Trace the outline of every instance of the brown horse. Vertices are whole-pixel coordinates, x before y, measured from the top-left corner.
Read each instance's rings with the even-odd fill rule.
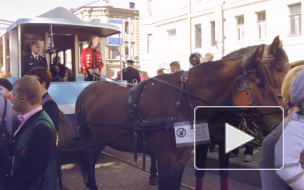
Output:
[[[281,88],[283,80],[288,71],[290,67],[288,63],[288,59],[282,47],[282,43],[277,35],[270,45],[264,45],[264,49],[261,49],[262,59],[264,63],[265,70],[270,79],[271,84],[275,89],[280,101],[280,105],[284,108],[288,106],[282,101],[281,92]],[[269,111],[260,108],[260,113],[257,115],[260,115],[264,127],[263,134],[259,142],[277,126],[281,122],[282,118],[281,113],[272,112],[272,114],[265,114],[269,112]],[[251,55],[255,50],[261,46],[257,45],[240,49],[229,54],[223,57],[222,59],[232,59],[246,57]],[[250,98],[246,91],[236,91],[233,98],[236,105],[248,105]],[[220,148],[219,149],[219,160],[221,168],[229,168],[229,160],[230,154],[225,154],[224,149],[224,143],[218,143]],[[198,154],[196,154],[196,159],[201,160],[201,164],[200,168],[206,167],[205,166],[206,157],[208,149],[208,145],[198,145],[196,147]],[[232,125],[236,127],[239,126],[239,122],[227,121],[233,124]]]
[[[75,112],[77,125],[79,126],[79,133],[82,146],[98,143],[113,137],[127,130],[118,128],[102,127],[87,123],[86,120],[94,121],[102,123],[117,123],[126,124],[130,123],[127,113],[127,96],[129,89],[104,82],[96,82],[84,89],[77,99]],[[190,93],[204,99],[213,104],[218,105],[229,105],[233,104],[238,105],[234,100],[234,95],[237,90],[234,82],[234,78],[242,73],[241,64],[243,60],[237,59],[235,60],[222,60],[211,63],[206,63],[195,67],[190,70],[187,83],[189,88]],[[146,132],[145,139],[147,152],[156,154],[158,160],[159,176],[159,189],[179,189],[181,182],[183,170],[193,150],[192,146],[180,148],[176,148],[175,138],[173,130],[166,130],[164,125],[164,129],[157,129]],[[144,120],[162,117],[171,117],[174,112],[179,93],[177,90],[152,79],[145,82],[145,87],[141,93],[138,102],[138,108]],[[244,65],[246,70],[248,71],[247,80],[252,96],[252,101],[257,105],[279,105],[279,101],[268,77],[265,70],[263,61],[262,63],[264,46],[260,46],[247,60]],[[85,174],[87,174],[87,186],[91,189],[97,189],[95,180],[94,167],[100,152],[104,147],[104,145],[88,149],[83,149],[82,154],[82,164]],[[129,152],[133,152],[133,134],[129,133],[113,142],[106,144],[115,149]],[[191,120],[191,111],[188,97],[182,96],[180,103],[179,111],[177,115],[177,119]],[[173,74],[158,75],[157,78],[176,86],[180,86],[180,79],[183,72],[178,72]],[[207,104],[198,99],[192,98],[192,104],[195,106],[203,106]],[[284,55],[277,55],[275,58],[277,62],[286,60],[286,55],[284,51]]]

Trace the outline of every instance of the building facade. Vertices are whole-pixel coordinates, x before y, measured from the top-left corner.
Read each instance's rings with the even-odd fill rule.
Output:
[[[103,57],[106,65],[106,77],[115,77],[115,75],[120,69],[121,62],[131,59],[135,61],[135,66],[139,68],[140,50],[139,43],[140,45],[139,30],[139,11],[134,9],[134,4],[130,3],[129,9],[120,8],[116,8],[108,4],[108,1],[100,1],[100,2],[79,8],[80,9],[71,11],[79,18],[85,21],[108,23],[116,25],[121,27],[122,32],[120,36],[118,35],[112,36],[101,43],[106,43],[105,54]],[[121,42],[117,39],[120,37],[121,38]]]
[[[260,44],[270,44],[275,37],[279,35],[290,61],[293,62],[304,58],[300,51],[304,46],[304,38],[302,34],[302,29],[303,21],[302,17],[303,7],[303,0],[228,0],[224,1],[220,0],[166,0],[165,2],[160,0],[146,0],[141,3],[140,14],[141,61],[141,68],[148,71],[151,76],[156,75],[156,70],[161,67],[169,70],[169,64],[173,61],[179,61],[183,70],[189,70],[189,57],[191,53],[198,52],[203,55],[208,52],[213,53],[215,60],[220,58],[229,53],[243,47]]]

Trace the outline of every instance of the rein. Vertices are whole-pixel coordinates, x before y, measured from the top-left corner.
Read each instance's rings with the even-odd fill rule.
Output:
[[[166,81],[156,78],[152,77],[154,78],[151,78],[151,79],[159,82],[166,85],[171,87],[184,94],[193,98],[201,101],[209,105],[210,106],[216,106],[216,105],[196,95],[189,92],[188,89],[188,87],[186,87],[187,89],[185,90],[182,88],[180,88]],[[187,77],[183,78],[183,76],[181,78],[182,84],[184,83],[187,84],[186,82],[188,78],[188,71],[184,71],[183,75],[184,75],[185,72],[187,75]]]

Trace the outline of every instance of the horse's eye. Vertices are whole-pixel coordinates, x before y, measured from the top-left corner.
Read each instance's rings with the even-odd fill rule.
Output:
[[[261,79],[259,79],[255,81],[255,85],[259,88],[263,88],[264,86],[263,81],[262,83]]]
[[[275,69],[278,71],[276,72],[282,72],[284,70],[280,68]]]

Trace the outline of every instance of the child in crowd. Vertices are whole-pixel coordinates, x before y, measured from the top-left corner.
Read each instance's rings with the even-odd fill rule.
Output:
[[[304,71],[298,74],[291,84],[290,89],[290,95],[291,103],[295,106],[299,107],[301,110],[293,114],[292,119],[288,124],[285,129],[284,136],[284,151],[283,155],[284,159],[284,169],[276,171],[280,178],[286,182],[289,186],[295,190],[303,189],[304,179],[304,170],[301,165],[300,160],[301,153],[304,149],[304,117],[303,113],[304,103]],[[276,157],[279,157],[280,153],[279,155],[276,151]]]

